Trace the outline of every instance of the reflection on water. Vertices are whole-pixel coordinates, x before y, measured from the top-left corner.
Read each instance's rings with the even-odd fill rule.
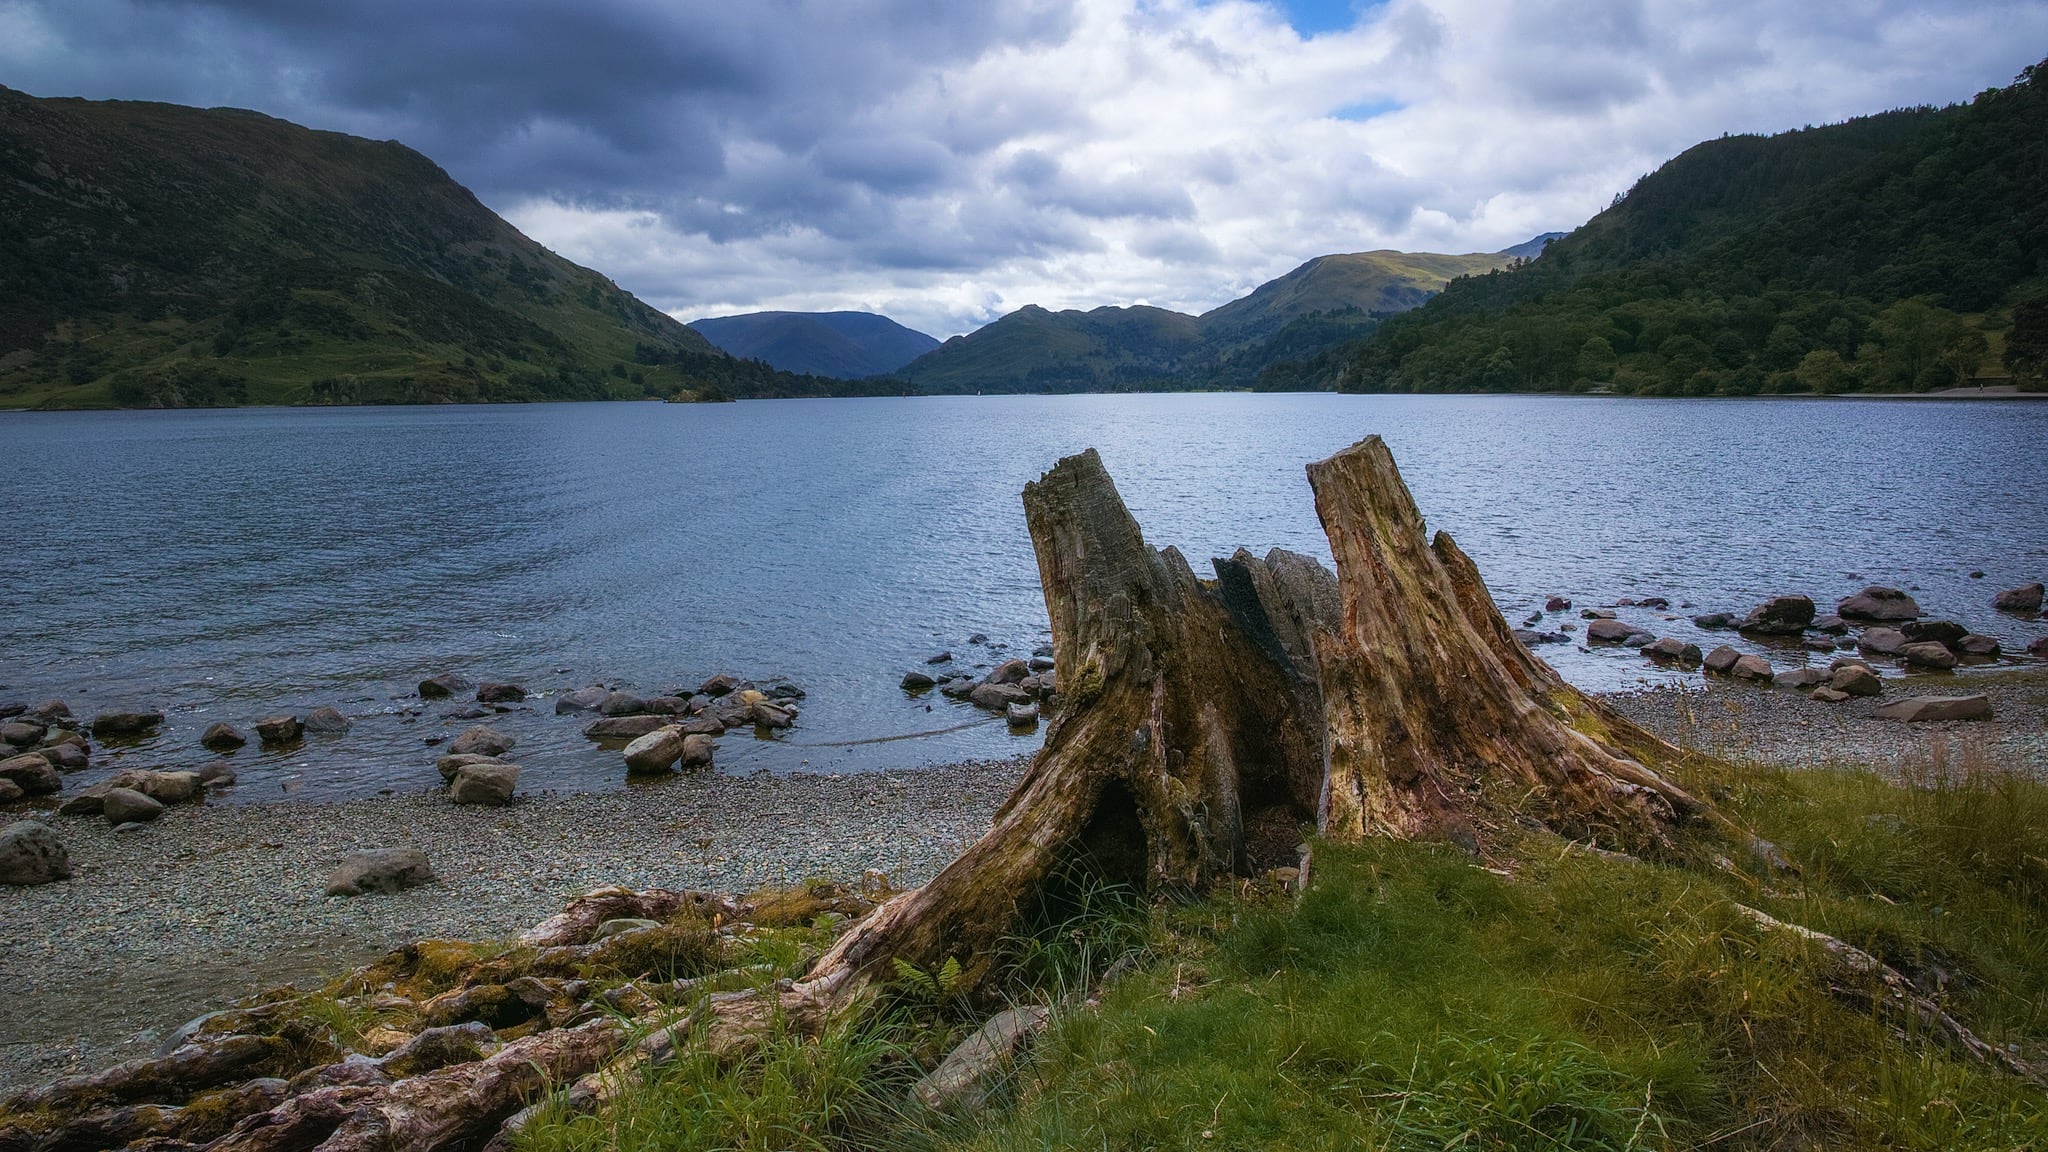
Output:
[[[842,770],[1013,753],[1034,746],[955,701],[905,698],[896,682],[939,648],[984,665],[996,656],[964,641],[979,631],[1017,655],[1048,638],[1018,491],[1062,455],[1096,446],[1152,542],[1177,545],[1193,559],[1277,545],[1327,558],[1302,467],[1372,432],[1387,438],[1425,514],[1471,552],[1513,621],[1559,592],[1584,605],[1660,593],[1678,605],[1741,611],[1766,594],[1802,590],[1824,604],[1871,581],[1915,588],[1922,605],[2021,647],[2044,626],[1991,613],[1992,590],[2048,576],[2039,476],[2048,405],[1232,394],[787,401],[698,406],[644,404],[0,415],[6,608],[0,699],[68,698],[79,711],[124,704],[163,706],[172,719],[127,762],[197,763],[203,725],[332,703],[359,718],[351,733],[280,755],[241,752],[242,800],[416,789],[437,782],[426,741],[458,730],[441,704],[412,717],[414,682],[449,669],[551,692],[596,681],[650,691],[693,685],[716,671],[793,679],[809,692],[800,726],[775,742],[729,733],[718,751],[723,770]],[[582,791],[623,786],[621,767],[543,700],[496,723],[519,737],[526,787]],[[1575,683],[1603,689],[1661,675],[1637,654],[1542,649]],[[1702,640],[1689,624],[1646,612],[1632,618],[1655,631]]]

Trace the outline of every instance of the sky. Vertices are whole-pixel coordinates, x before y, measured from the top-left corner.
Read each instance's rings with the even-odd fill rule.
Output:
[[[1138,303],[1202,312],[1320,254],[1369,250],[1490,251],[1581,223],[1670,156],[1722,133],[1781,131],[1899,106],[1962,101],[2048,55],[2048,0],[1377,0],[0,0],[0,83],[32,93],[248,107],[315,127],[399,140],[427,154],[528,234],[683,320],[765,309],[875,311],[944,338],[1027,304],[1061,308]]]

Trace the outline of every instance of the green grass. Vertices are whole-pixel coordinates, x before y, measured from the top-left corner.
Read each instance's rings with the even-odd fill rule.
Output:
[[[1081,919],[1043,925],[1012,948],[1012,998],[1045,997],[1065,1006],[1031,1058],[1011,1073],[990,1111],[969,1119],[925,1117],[904,1102],[903,1084],[972,1024],[927,1010],[808,1043],[785,1040],[736,1070],[690,1064],[659,1074],[605,1117],[561,1118],[529,1134],[528,1149],[614,1148],[1287,1149],[2048,1148],[2048,1095],[2008,1073],[1962,1062],[1931,1040],[1829,994],[1815,946],[1745,918],[1739,904],[1843,937],[1905,972],[1979,1035],[2040,1063],[2048,1054],[2048,787],[1997,771],[1978,755],[1937,752],[1903,782],[1856,771],[1721,767],[1689,783],[1800,862],[1797,876],[1731,863],[1704,844],[1693,859],[1631,863],[1532,834],[1489,867],[1449,847],[1390,842],[1318,847],[1311,890],[1300,899],[1255,888],[1188,905],[1137,909],[1113,899],[1083,906]],[[1118,971],[1098,1002],[1080,1004],[1080,988]]]

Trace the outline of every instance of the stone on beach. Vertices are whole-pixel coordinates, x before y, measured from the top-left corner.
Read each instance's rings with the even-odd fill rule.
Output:
[[[623,749],[623,757],[629,772],[639,774],[657,774],[667,772],[676,764],[682,753],[686,736],[680,726],[671,724],[634,739]]]
[[[1776,675],[1773,681],[1776,686],[1793,690],[1805,690],[1824,684],[1829,678],[1829,673],[1821,669],[1808,666],[1792,669]]]
[[[69,743],[61,743],[53,745],[46,745],[36,752],[61,772],[74,772],[83,770],[90,766],[90,757],[84,748],[78,745]]]
[[[1993,718],[1988,697],[1981,695],[1941,697],[1933,696],[1911,697],[1893,701],[1878,707],[1872,714],[1878,718],[1914,722],[1986,720]]]
[[[1780,595],[1756,606],[1736,625],[1740,631],[1768,635],[1795,635],[1804,631],[1815,619],[1815,608],[1811,599],[1802,595]]]
[[[785,704],[772,703],[765,699],[753,701],[750,707],[750,716],[753,722],[760,727],[774,729],[785,729],[794,725],[795,712]]]
[[[451,741],[447,748],[449,754],[476,754],[494,757],[501,756],[516,746],[516,739],[488,726],[479,725],[466,730]]]
[[[472,687],[472,683],[466,678],[454,673],[444,673],[429,678],[420,682],[417,687],[418,694],[424,699],[438,699],[449,698],[467,691]]]
[[[37,821],[21,820],[0,828],[0,885],[19,886],[35,886],[69,878],[71,872],[68,854],[53,829]]]
[[[300,720],[294,716],[280,715],[265,718],[257,721],[254,726],[260,740],[264,745],[280,745],[292,743],[301,737],[303,728]]]
[[[1703,661],[1705,669],[1710,672],[1727,673],[1733,668],[1742,655],[1739,650],[1727,645],[1717,647],[1705,656]]]
[[[1996,658],[2002,653],[2002,647],[1999,641],[1992,637],[1974,633],[1963,636],[1953,647],[1959,654],[1979,658]]]
[[[197,772],[186,771],[123,770],[110,780],[113,787],[134,790],[167,805],[186,803],[200,798],[203,793],[203,785]]]
[[[161,711],[113,711],[101,713],[94,718],[91,728],[95,736],[101,738],[131,738],[144,735],[162,723],[164,715]]]
[[[993,711],[1005,711],[1009,705],[1028,701],[1029,695],[1021,689],[1012,685],[981,683],[972,688],[967,698],[976,706]]]
[[[445,782],[451,783],[460,769],[471,764],[488,763],[510,763],[497,756],[474,753],[446,754],[436,759],[436,767]]]
[[[390,894],[426,883],[433,878],[429,860],[423,852],[412,849],[385,848],[353,852],[329,873],[324,894],[331,896],[351,896],[374,892]]]
[[[1879,627],[1868,629],[1859,636],[1857,642],[1857,649],[1865,654],[1888,656],[1897,655],[1903,652],[1910,642],[1903,632],[1890,628]]]
[[[62,782],[58,770],[40,754],[30,753],[12,757],[0,762],[0,780],[11,782],[27,796],[54,794],[62,789]]]
[[[699,693],[714,698],[726,695],[737,689],[740,683],[737,677],[721,673],[707,679],[698,688]]]
[[[1031,670],[1028,662],[1023,659],[1010,659],[996,666],[984,679],[985,683],[1008,685],[1017,683],[1029,676]]]
[[[2032,584],[1999,592],[1993,598],[1992,606],[1999,611],[2023,613],[2039,611],[2043,607],[2044,593],[2048,593],[2048,588],[2038,582]]]
[[[583,729],[583,736],[593,740],[631,739],[646,735],[671,723],[667,717],[647,715],[609,717],[592,722]]]
[[[245,746],[248,742],[248,737],[226,722],[216,722],[206,728],[200,738],[200,744],[207,749],[215,751],[230,751]]]
[[[1940,670],[1950,669],[1956,666],[1957,658],[1945,645],[1934,642],[1908,644],[1900,654],[1906,663],[1917,667]]]
[[[37,743],[48,729],[46,725],[27,721],[13,721],[0,726],[0,742],[19,747],[25,747]]]
[[[1006,707],[1006,719],[1009,724],[1015,726],[1029,726],[1037,723],[1040,717],[1040,709],[1038,704],[1034,702],[1012,703]]]
[[[149,822],[158,819],[165,810],[165,805],[140,791],[124,787],[116,786],[108,788],[101,801],[101,812],[112,826],[135,822]]]
[[[679,765],[684,768],[707,767],[712,765],[716,746],[714,738],[709,734],[689,733],[684,738]]]
[[[1836,704],[1848,701],[1852,695],[1826,685],[1822,685],[1815,688],[1810,695],[1811,699],[1825,703]]]
[[[1866,666],[1854,663],[1845,663],[1830,672],[1827,683],[1827,688],[1848,696],[1876,696],[1882,693],[1882,681],[1876,673]]]
[[[1729,670],[1730,674],[1739,678],[1768,682],[1774,678],[1772,667],[1765,658],[1752,654],[1746,654],[1739,657]]]
[[[235,785],[238,780],[237,772],[232,765],[225,761],[216,761],[201,767],[197,772],[202,785],[213,787],[227,787]]]
[[[1871,586],[1854,595],[1839,601],[1836,614],[1844,618],[1871,621],[1901,621],[1914,619],[1921,615],[1920,608],[1912,597],[1899,589],[1881,586]]]
[[[449,785],[449,794],[452,801],[458,805],[501,806],[510,803],[520,775],[520,766],[499,761],[467,763],[458,769]]]

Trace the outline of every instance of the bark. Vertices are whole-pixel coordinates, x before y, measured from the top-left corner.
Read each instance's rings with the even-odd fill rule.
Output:
[[[1197,889],[1268,862],[1291,861],[1302,831],[1314,818],[1322,751],[1306,652],[1315,580],[1294,556],[1263,562],[1245,552],[1219,565],[1232,596],[1198,580],[1179,551],[1148,546],[1093,449],[1061,461],[1022,495],[1054,638],[1054,660],[1064,702],[1033,765],[985,835],[925,886],[889,900],[843,937],[815,967],[803,991],[841,1001],[892,970],[893,959],[929,968],[957,957],[970,984],[984,976],[998,942],[1054,877],[1079,860],[1099,878],[1161,889]]]
[[[1630,850],[1665,843],[1674,824],[1701,809],[1697,802],[1631,754],[1677,753],[1578,694],[1513,640],[1472,564],[1445,533],[1427,543],[1423,521],[1384,444],[1375,436],[1307,469],[1319,516],[1332,545],[1343,603],[1341,627],[1318,648],[1327,730],[1327,781],[1317,823],[1325,835],[1340,841],[1374,835],[1442,837],[1480,849],[1491,827],[1532,817],[1571,837],[1589,836]]]
[[[604,922],[615,919],[648,919],[664,921],[687,911],[706,920],[739,918],[743,908],[731,900],[714,894],[692,891],[649,890],[640,892],[616,887],[600,889],[574,899],[565,910],[520,935],[518,943],[542,949],[586,944]]]

